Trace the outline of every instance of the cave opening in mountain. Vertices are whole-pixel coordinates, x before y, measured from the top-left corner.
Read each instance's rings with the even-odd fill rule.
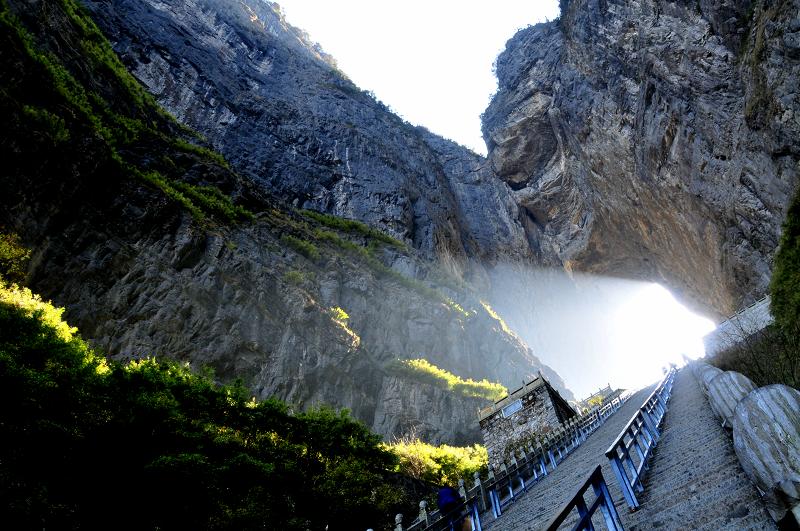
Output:
[[[687,309],[664,287],[655,283],[544,269],[526,269],[510,266],[499,266],[491,272],[493,285],[492,304],[512,329],[522,337],[540,359],[555,370],[579,399],[608,384],[613,387],[635,389],[656,381],[662,375],[662,369],[671,363],[683,365],[685,356],[692,359],[704,355],[702,337],[715,328],[712,321]]]

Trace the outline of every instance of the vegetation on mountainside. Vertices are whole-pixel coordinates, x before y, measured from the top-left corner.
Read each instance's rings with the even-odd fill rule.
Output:
[[[789,208],[783,227],[783,232],[779,248],[776,252],[770,288],[771,300],[771,312],[776,322],[758,333],[748,337],[737,345],[710,358],[709,362],[722,369],[740,372],[750,378],[756,385],[761,386],[776,383],[781,383],[800,389],[800,192],[794,198]]]
[[[407,497],[392,483],[392,471],[400,466],[397,457],[380,444],[380,438],[346,414],[323,409],[292,415],[284,404],[274,400],[254,402],[240,383],[223,387],[175,362],[146,359],[123,364],[108,362],[93,351],[61,317],[62,311],[22,288],[2,283],[0,287],[0,393],[4,414],[0,429],[0,492],[4,492],[0,518],[24,528],[102,528],[122,525],[137,529],[239,529],[262,528],[307,529],[363,529],[387,522],[394,513],[411,510],[402,506]]]
[[[796,388],[800,388],[800,336],[796,325],[792,332],[774,323],[758,333],[746,338],[739,344],[715,355],[709,359],[710,363],[721,369],[739,372],[748,377],[758,386],[780,383]]]
[[[0,280],[5,279],[10,282],[20,283],[24,281],[26,274],[28,262],[30,258],[30,250],[24,247],[16,234],[10,233],[0,232]]]
[[[322,260],[326,249],[334,255],[345,255],[362,262],[375,272],[430,300],[440,302],[445,305],[462,320],[474,316],[459,304],[438,289],[429,286],[425,283],[405,275],[385,265],[378,256],[382,249],[388,247],[404,251],[408,246],[385,234],[362,223],[352,220],[306,210],[299,213],[310,221],[334,230],[327,230],[313,226],[305,221],[298,221],[290,216],[273,209],[267,213],[270,221],[287,231],[281,238],[282,242],[314,262]],[[363,237],[367,242],[357,243],[348,238],[353,235]]]
[[[497,401],[508,394],[508,390],[501,384],[484,379],[479,381],[465,379],[438,367],[425,359],[412,359],[398,360],[390,366],[390,370],[404,376],[436,386],[464,396],[483,398],[488,400]]]
[[[491,317],[497,321],[501,328],[504,332],[510,335],[514,335],[513,331],[509,328],[507,324],[503,319],[488,303],[484,301],[479,301],[485,310]]]
[[[252,219],[252,214],[242,207],[233,204],[231,198],[212,185],[198,185],[184,181],[185,175],[194,164],[203,163],[227,169],[227,162],[217,153],[179,137],[183,134],[196,135],[177,125],[127,71],[92,20],[74,0],[59,0],[46,3],[48,20],[58,31],[36,28],[34,35],[11,11],[5,0],[0,3],[0,27],[3,31],[3,49],[7,52],[0,95],[0,109],[14,127],[26,129],[30,137],[21,153],[39,154],[47,151],[43,145],[65,147],[62,152],[48,155],[70,157],[67,145],[71,141],[79,143],[88,136],[91,142],[102,142],[106,156],[117,167],[117,172],[152,186],[185,208],[197,219],[203,221],[210,217],[227,222]],[[162,151],[175,154],[158,159],[140,156],[143,146],[152,152]],[[59,50],[59,57],[49,52],[42,42],[48,42]],[[21,135],[17,142],[27,140]]]
[[[797,331],[800,324],[800,193],[797,192],[788,210],[786,219],[783,225],[783,231],[779,248],[775,256],[773,272],[770,289],[771,293],[771,311],[778,325],[788,332]]]
[[[312,261],[316,262],[316,261],[320,260],[321,256],[317,246],[310,242],[288,234],[281,235],[281,242]]]
[[[416,439],[404,439],[383,446],[398,456],[399,460],[396,470],[401,473],[414,478],[439,485],[449,485],[457,488],[459,479],[463,479],[468,483],[473,477],[475,472],[484,473],[488,467],[488,454],[486,448],[477,444],[466,447],[457,447],[446,445],[435,446]]]
[[[310,210],[303,210],[299,212],[304,216],[326,227],[341,230],[345,232],[356,234],[402,249],[406,248],[404,243],[382,232],[356,220],[343,218]]]

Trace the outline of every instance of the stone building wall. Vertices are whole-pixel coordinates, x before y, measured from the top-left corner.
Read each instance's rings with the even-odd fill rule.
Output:
[[[517,398],[511,396],[512,400],[506,402],[496,411],[480,420],[480,426],[489,456],[489,464],[496,468],[503,460],[509,447],[519,441],[531,438],[534,435],[542,436],[559,427],[560,421],[546,384],[536,387]],[[518,400],[521,400],[521,409],[507,417],[503,415],[503,410]]]

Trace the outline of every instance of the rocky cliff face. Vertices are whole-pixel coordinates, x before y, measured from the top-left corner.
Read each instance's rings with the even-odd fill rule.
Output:
[[[653,280],[669,286],[680,297],[712,315],[725,315],[765,293],[785,210],[797,181],[800,155],[800,111],[798,91],[800,77],[800,5],[796,1],[758,2],[701,1],[697,2],[572,0],[558,21],[531,27],[516,34],[496,61],[499,89],[484,116],[484,131],[492,168],[509,186],[524,215],[526,233],[538,260],[545,264],[608,275]]]
[[[423,358],[464,378],[489,379],[513,386],[543,369],[563,388],[563,382],[543,365],[520,339],[509,333],[453,273],[465,250],[445,252],[454,241],[476,250],[493,242],[480,234],[461,239],[462,225],[452,220],[479,216],[472,189],[489,190],[486,201],[511,201],[502,184],[485,177],[479,158],[428,133],[401,124],[396,136],[418,143],[420,172],[431,178],[433,198],[417,191],[420,210],[402,211],[416,220],[407,236],[423,249],[409,247],[367,227],[298,212],[264,194],[265,180],[254,173],[238,176],[133,88],[133,79],[106,54],[103,39],[69,0],[17,0],[9,2],[11,16],[3,9],[3,51],[0,55],[0,109],[7,125],[0,134],[0,154],[4,161],[0,190],[0,226],[18,233],[34,252],[27,281],[33,289],[67,308],[66,316],[94,345],[117,360],[160,355],[212,368],[220,380],[242,379],[258,397],[275,396],[301,408],[325,404],[349,409],[375,431],[389,437],[413,433],[432,442],[471,443],[479,440],[476,411],[488,401],[459,394],[391,369],[398,358]],[[239,34],[240,44],[278,31],[282,44],[274,53],[287,61],[332,72],[329,60],[281,21],[258,25],[259,15],[244,11],[253,33]],[[293,145],[270,162],[278,167],[264,176],[305,182],[323,168],[347,167],[347,159],[326,165]],[[222,16],[201,12],[219,40],[202,33],[183,39],[210,54],[229,29],[215,24]],[[233,221],[215,210],[220,198],[233,200],[256,214]],[[468,211],[447,210],[440,224],[425,217],[441,200],[452,208],[458,198],[472,205]],[[132,3],[143,23],[169,6]],[[502,217],[483,228],[515,235],[513,223]],[[17,24],[33,35],[30,50],[8,31]],[[175,35],[176,28],[160,18],[148,30]],[[348,164],[397,164],[386,155]],[[252,131],[248,141],[259,145],[267,138]],[[390,119],[378,104],[358,93],[369,105]],[[411,184],[385,181],[406,193]],[[263,114],[251,127],[272,121]],[[186,65],[197,60],[187,47]],[[384,196],[368,188],[374,201]],[[427,259],[436,248],[438,263]],[[199,64],[197,73],[215,68]],[[391,203],[379,203],[392,215]]]
[[[131,72],[178,120],[202,132],[242,177],[209,162],[139,139],[120,153],[135,153],[142,172],[156,168],[195,185],[213,184],[257,213],[254,222],[202,224],[142,181],[120,176],[97,146],[98,132],[72,130],[63,147],[22,148],[18,138],[45,138],[31,128],[26,93],[2,103],[13,118],[3,140],[4,160],[14,161],[3,180],[1,223],[20,232],[36,251],[30,277],[33,287],[69,308],[69,316],[95,344],[120,358],[156,353],[214,367],[221,379],[242,377],[259,396],[277,396],[303,407],[320,402],[348,408],[380,433],[398,436],[413,430],[432,441],[467,442],[478,436],[473,413],[480,403],[391,372],[395,359],[420,356],[463,377],[494,379],[512,387],[541,368],[563,392],[563,383],[488,312],[462,278],[481,290],[490,286],[489,265],[539,265],[661,281],[707,311],[722,315],[764,291],[784,209],[798,178],[798,5],[788,0],[769,4],[572,1],[561,20],[520,31],[498,60],[499,90],[485,116],[488,160],[402,121],[336,70],[334,61],[288,24],[274,5],[260,0],[225,1],[89,0],[85,3]],[[17,0],[10,3],[48,48],[115,110],[120,89],[74,53],[81,32],[57,16],[64,2]],[[408,248],[298,214],[288,204],[359,219],[404,241]],[[19,76],[36,76],[6,53],[5,91],[14,91]],[[337,321],[331,307],[342,307],[351,318]],[[162,134],[180,134],[175,125],[160,123]]]
[[[534,264],[662,282],[688,303],[711,315],[724,315],[764,293],[787,201],[797,181],[797,103],[798,63],[796,3],[702,1],[697,3],[572,1],[559,21],[528,28],[512,38],[496,63],[500,89],[483,118],[489,161],[399,120],[381,104],[352,84],[302,31],[288,25],[277,7],[263,0],[158,2],[87,1],[90,9],[133,73],[182,121],[201,131],[237,168],[286,201],[365,221],[409,242],[458,276],[465,276],[482,289],[489,284],[484,267],[499,262]]]
[[[198,130],[240,170],[288,203],[361,220],[384,229],[419,248],[427,258],[439,260],[454,273],[482,280],[481,262],[502,258],[524,259],[530,256],[518,212],[506,188],[485,166],[485,160],[469,151],[401,121],[382,104],[356,86],[298,30],[287,24],[277,6],[262,0],[227,1],[187,0],[176,2],[122,0],[85,2],[134,75],[182,122]]]

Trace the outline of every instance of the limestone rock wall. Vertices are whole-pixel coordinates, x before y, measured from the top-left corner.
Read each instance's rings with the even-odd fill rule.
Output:
[[[159,102],[182,122],[202,132],[239,170],[288,203],[354,218],[385,229],[410,243],[458,274],[469,273],[481,280],[481,261],[505,257],[524,259],[530,256],[517,210],[506,186],[496,180],[483,159],[468,150],[404,122],[381,103],[355,86],[301,31],[287,24],[277,5],[261,0],[182,0],[174,2],[126,0],[112,2],[86,0],[86,4],[134,75],[156,96]]]
[[[701,310],[721,317],[764,295],[769,280],[772,254],[777,246],[781,222],[797,182],[800,153],[800,111],[797,88],[800,81],[800,4],[795,0],[773,2],[572,0],[559,20],[519,31],[496,61],[499,89],[484,116],[484,132],[493,171],[512,188],[515,200],[523,212],[528,239],[540,262],[582,271],[660,281]]]

